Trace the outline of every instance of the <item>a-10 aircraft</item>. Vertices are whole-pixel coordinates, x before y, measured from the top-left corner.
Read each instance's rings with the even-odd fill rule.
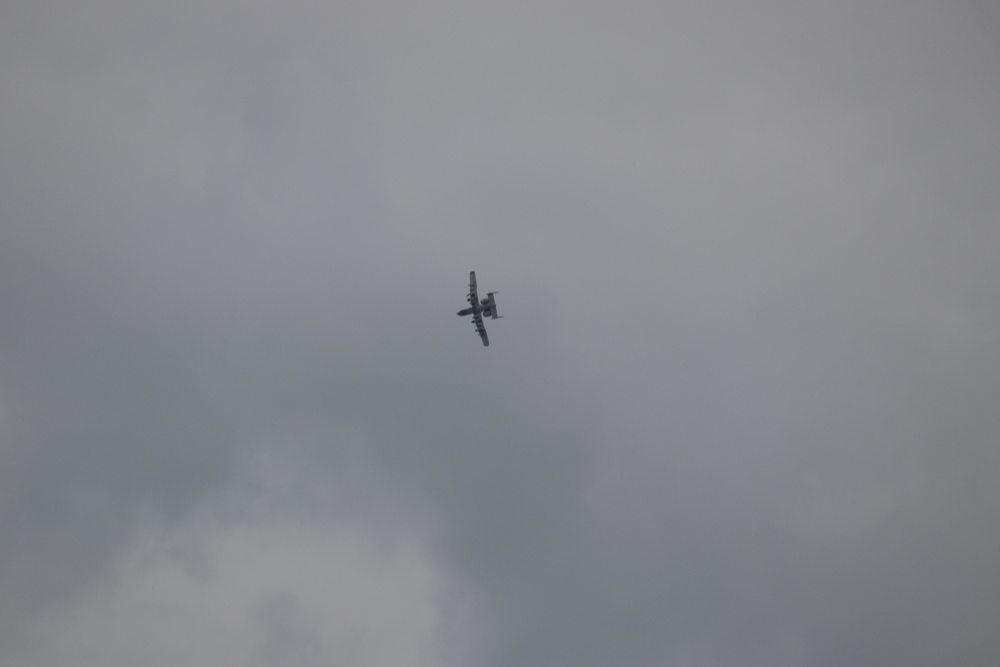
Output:
[[[489,341],[483,321],[484,315],[493,319],[502,318],[498,315],[494,295],[499,292],[489,292],[486,299],[479,300],[477,292],[477,285],[475,271],[470,271],[469,292],[467,296],[470,306],[459,311],[456,315],[463,316],[472,315],[475,327],[482,340],[484,346],[489,346]]]

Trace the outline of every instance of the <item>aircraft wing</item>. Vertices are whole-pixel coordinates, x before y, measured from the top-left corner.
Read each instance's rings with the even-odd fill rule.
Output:
[[[475,271],[470,271],[470,281],[468,297],[469,303],[475,308],[478,304],[478,300],[477,285]]]
[[[481,338],[484,346],[489,346],[489,341],[482,317],[480,312],[475,312],[473,315],[473,321],[477,331]]]

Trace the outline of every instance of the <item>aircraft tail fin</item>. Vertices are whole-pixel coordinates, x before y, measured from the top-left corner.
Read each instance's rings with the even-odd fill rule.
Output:
[[[488,308],[490,312],[492,319],[497,319],[503,317],[497,314],[497,309],[494,294],[499,292],[490,292],[487,294],[488,300]]]

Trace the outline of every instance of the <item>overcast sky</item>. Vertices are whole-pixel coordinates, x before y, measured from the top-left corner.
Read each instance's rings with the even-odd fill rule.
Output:
[[[1000,3],[920,0],[597,2],[538,0],[408,2],[8,0],[0,17],[0,664],[27,667],[235,666],[438,667],[863,667],[1000,665]],[[502,321],[487,321],[492,346],[483,348],[469,320],[456,318],[474,268],[482,290],[497,290]]]

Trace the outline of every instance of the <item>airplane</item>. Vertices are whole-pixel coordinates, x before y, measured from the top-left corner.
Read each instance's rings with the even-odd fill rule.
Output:
[[[470,277],[469,292],[467,296],[470,306],[459,311],[456,315],[463,316],[472,315],[475,327],[482,340],[484,346],[489,346],[489,341],[483,321],[483,316],[488,316],[495,320],[503,317],[498,315],[494,295],[499,292],[489,292],[486,299],[479,300],[477,292],[477,285],[475,271],[470,271]]]

